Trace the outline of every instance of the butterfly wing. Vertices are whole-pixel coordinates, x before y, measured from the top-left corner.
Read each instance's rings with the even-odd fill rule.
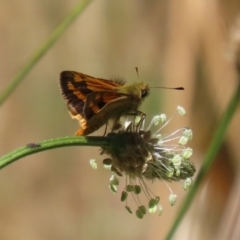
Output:
[[[120,93],[112,91],[105,91],[103,92],[93,92],[88,95],[87,94],[86,100],[83,111],[84,117],[87,120],[91,118],[97,113],[98,113],[103,110],[106,106],[113,102],[118,102],[117,100],[123,99],[123,97],[127,98],[129,96],[126,94]]]
[[[92,115],[91,118],[87,119],[83,119],[79,121],[81,126],[81,127],[76,133],[77,136],[87,135],[95,131],[105,124],[106,124],[109,119],[113,119],[118,120],[123,113],[127,112],[128,108],[130,108],[132,101],[131,96],[126,95],[122,95],[115,99],[110,101],[101,108],[101,111],[99,111],[95,114]]]
[[[122,94],[116,92],[116,88],[122,86],[124,83],[120,81],[114,81],[97,78],[95,78],[85,74],[72,71],[62,71],[60,78],[60,86],[62,94],[65,99],[67,103],[68,107],[70,113],[73,118],[82,119],[89,119],[97,112],[102,108],[110,101],[121,96]]]

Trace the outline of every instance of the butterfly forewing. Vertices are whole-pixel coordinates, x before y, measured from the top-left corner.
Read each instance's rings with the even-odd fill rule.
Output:
[[[70,113],[74,112],[81,115],[83,117],[91,117],[92,114],[87,114],[87,116],[84,115],[84,105],[86,109],[91,104],[97,104],[98,108],[93,109],[93,115],[99,109],[101,108],[107,103],[108,99],[105,100],[101,93],[97,94],[97,92],[102,92],[111,91],[114,93],[116,90],[116,88],[121,86],[121,82],[107,80],[96,78],[80,73],[72,71],[62,71],[60,78],[60,87],[63,95],[69,106]],[[111,97],[109,93],[107,96],[113,99],[115,95]],[[89,101],[87,101],[87,107],[85,104],[88,97]]]

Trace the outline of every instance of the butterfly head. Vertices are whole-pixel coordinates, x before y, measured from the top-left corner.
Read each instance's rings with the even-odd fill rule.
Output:
[[[133,92],[137,99],[144,100],[149,94],[149,88],[148,84],[146,84],[142,82],[139,82],[135,84],[135,88],[133,83]]]
[[[149,95],[149,88],[148,84],[140,83],[142,84],[141,89],[141,98],[143,99]]]
[[[138,82],[130,85],[121,87],[119,90],[121,92],[132,96],[134,100],[140,101],[146,98],[149,94],[149,86],[146,84],[142,82]]]

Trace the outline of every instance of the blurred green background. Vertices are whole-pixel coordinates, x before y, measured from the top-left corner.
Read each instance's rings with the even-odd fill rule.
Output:
[[[127,0],[117,1],[103,0],[92,2],[83,13],[40,61],[1,107],[0,114],[0,156],[7,153],[30,142],[37,142],[47,139],[73,135],[78,128],[78,123],[70,118],[64,101],[60,93],[58,82],[60,72],[64,70],[73,70],[97,77],[106,78],[121,77],[130,83],[138,80],[134,67],[139,67],[140,79],[151,86],[184,87],[185,91],[177,91],[153,89],[141,109],[150,118],[154,115],[164,112],[170,117],[174,115],[178,105],[184,106],[188,113],[184,118],[174,117],[167,129],[173,131],[181,127],[189,126],[193,129],[194,137],[190,145],[194,150],[193,160],[197,169],[199,169],[222,113],[227,104],[236,85],[236,75],[230,53],[233,35],[230,30],[235,21],[240,8],[240,1],[191,1]],[[47,239],[66,240],[84,239],[95,240],[117,239],[145,240],[164,239],[186,194],[179,183],[169,184],[172,189],[178,196],[177,206],[170,207],[168,201],[169,191],[164,182],[156,182],[148,184],[154,192],[161,197],[164,213],[160,216],[147,214],[142,221],[127,212],[120,200],[120,191],[114,196],[108,189],[110,173],[101,167],[103,157],[99,155],[99,149],[87,147],[72,147],[48,151],[27,157],[1,170],[0,175],[0,240],[20,239],[29,240]],[[239,111],[230,125],[228,134],[214,165],[177,233],[174,239],[230,239],[229,236],[240,236],[236,225],[239,207],[238,200],[239,144]],[[0,1],[0,92],[9,82],[78,2],[74,0],[65,1],[61,0],[55,1],[27,0],[23,1]],[[88,163],[91,158],[99,160],[99,169],[95,172]],[[94,134],[102,135],[102,129]]]

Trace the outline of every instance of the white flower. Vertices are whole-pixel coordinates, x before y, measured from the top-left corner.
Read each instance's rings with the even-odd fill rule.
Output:
[[[172,193],[173,194],[170,194],[169,198],[169,202],[171,206],[174,206],[176,203],[177,199],[177,195]]]
[[[186,115],[186,112],[184,108],[180,106],[178,106],[177,109],[179,114],[183,116],[184,115]]]

